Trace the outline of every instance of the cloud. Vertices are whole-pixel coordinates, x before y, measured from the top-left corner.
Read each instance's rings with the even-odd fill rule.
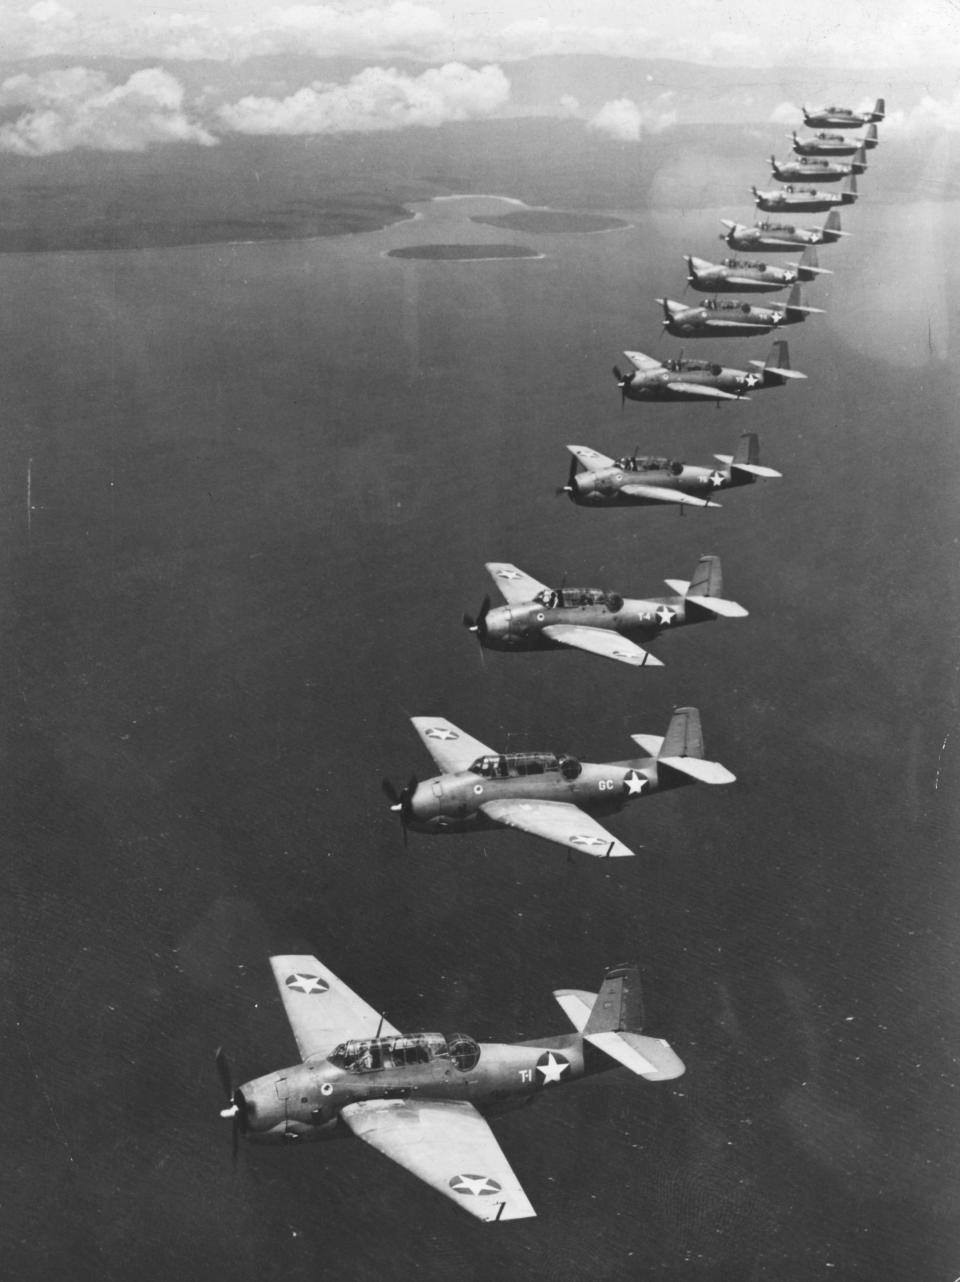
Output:
[[[606,102],[587,123],[589,127],[620,141],[638,141],[643,132],[660,132],[677,122],[676,111],[656,108],[642,109],[630,98],[622,98]]]
[[[881,127],[881,134],[914,135],[941,131],[949,133],[960,132],[960,89],[951,97],[938,99],[926,94],[910,112],[896,111],[887,115]]]
[[[69,69],[13,76],[0,84],[0,106],[8,111],[26,108],[13,121],[0,126],[0,150],[26,156],[41,156],[80,147],[116,151],[143,151],[149,144],[178,141],[212,146],[217,139],[185,114],[183,86],[171,75],[158,67],[134,72],[124,84],[112,84],[106,74],[75,66]]]
[[[222,124],[232,131],[248,134],[296,135],[391,130],[413,125],[434,127],[449,121],[460,121],[493,115],[509,101],[510,83],[500,68],[490,65],[475,70],[458,63],[450,63],[413,78],[394,69],[369,67],[344,84],[316,82],[283,99],[249,96],[219,109],[218,116]]]

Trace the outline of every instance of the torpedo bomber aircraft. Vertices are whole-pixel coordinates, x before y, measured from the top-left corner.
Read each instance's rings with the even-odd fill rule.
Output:
[[[787,183],[797,181],[838,182],[852,174],[861,175],[868,169],[864,151],[860,149],[849,162],[801,155],[799,159],[792,159],[785,161],[777,161],[776,157],[771,154],[770,161],[773,177],[778,181]]]
[[[831,106],[808,112],[805,106],[802,109],[805,125],[810,128],[837,129],[850,129],[883,121],[885,117],[885,102],[883,98],[878,98],[872,111],[854,113],[850,108]]]
[[[719,556],[702,556],[691,581],[665,580],[673,595],[646,599],[633,599],[602,590],[563,587],[553,590],[509,563],[486,563],[486,568],[508,604],[491,609],[490,596],[485,597],[476,619],[464,614],[463,623],[486,649],[505,651],[558,650],[577,648],[634,666],[664,666],[637,642],[653,642],[662,633],[691,624],[723,618],[742,618],[749,614],[741,605],[723,598],[722,570]]]
[[[699,290],[719,292],[776,292],[800,282],[811,282],[819,275],[833,273],[828,269],[819,267],[815,247],[806,246],[798,262],[781,267],[758,261],[728,257],[718,264],[692,255],[685,255],[688,271],[688,285]]]
[[[768,220],[762,220],[751,226],[724,219],[720,222],[728,229],[718,237],[726,242],[730,248],[741,251],[786,252],[796,252],[798,246],[835,244],[841,237],[853,234],[841,229],[839,212],[834,208],[828,214],[821,228],[800,228],[790,224],[775,223]]]
[[[697,782],[718,785],[732,783],[736,777],[719,763],[705,760],[699,713],[695,707],[676,709],[664,737],[636,734],[631,738],[648,755],[612,763],[591,763],[553,752],[495,752],[442,717],[419,716],[410,719],[442,773],[421,783],[414,776],[400,791],[386,779],[382,786],[400,820],[406,838],[407,829],[430,834],[483,831],[504,825],[600,858],[631,856],[634,852],[615,838],[591,816],[617,813],[629,800]]]
[[[420,1033],[404,1036],[313,955],[271,956],[271,967],[302,1062],[234,1087],[230,1067],[221,1047],[215,1059],[226,1102],[220,1116],[231,1121],[235,1159],[241,1138],[259,1145],[334,1139],[353,1134],[483,1222],[529,1218],[536,1215],[485,1118],[530,1104],[543,1092],[577,1079],[622,1067],[649,1081],[667,1081],[683,1075],[685,1066],[666,1041],[642,1034],[644,1015],[638,968],[621,965],[606,971],[599,993],[560,988],[553,994],[576,1031],[514,1044],[480,1043],[465,1034]]]
[[[756,433],[743,433],[734,455],[718,454],[713,456],[725,466],[717,468],[689,465],[677,460],[647,456],[635,456],[613,459],[585,446],[567,445],[572,457],[566,484],[558,489],[558,495],[566,493],[577,506],[598,507],[644,506],[667,503],[700,507],[718,507],[722,505],[702,495],[753,484],[758,479],[779,478],[781,473],[759,464],[759,442]],[[585,470],[577,472],[578,463]]]
[[[868,150],[876,149],[879,143],[876,123],[870,123],[863,138],[858,139],[838,134],[819,132],[808,138],[800,138],[795,130],[787,137],[791,138],[794,152],[799,155],[824,156],[853,156],[861,148]]]
[[[801,285],[795,283],[786,302],[766,302],[758,304],[738,300],[704,299],[698,305],[688,306],[676,300],[661,298],[656,300],[663,308],[664,318],[662,324],[666,331],[678,337],[685,338],[750,336],[786,325],[802,323],[808,314],[822,314],[823,309],[803,305]]]
[[[812,212],[828,210],[834,207],[856,203],[858,193],[856,176],[849,176],[845,181],[843,189],[837,192],[824,191],[811,187],[797,187],[790,185],[778,189],[758,190],[755,185],[751,188],[757,208],[769,212],[779,212],[785,210]]]
[[[789,351],[786,340],[775,340],[766,361],[752,360],[748,362],[755,370],[732,369],[709,361],[680,357],[661,361],[639,352],[629,351],[623,353],[634,367],[634,372],[623,373],[616,365],[612,369],[621,393],[621,400],[629,399],[640,402],[685,402],[695,400],[708,400],[718,404],[722,400],[749,400],[748,391],[779,387],[792,379],[805,379],[806,375],[790,368]]]

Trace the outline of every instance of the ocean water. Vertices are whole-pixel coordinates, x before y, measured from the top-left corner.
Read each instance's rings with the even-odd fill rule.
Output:
[[[610,210],[630,225],[607,234],[536,236],[470,222],[471,215],[506,212],[498,194],[414,207],[419,216],[376,233],[308,241],[127,252],[2,257],[3,429],[0,433],[5,1067],[3,1254],[17,1277],[301,1279],[323,1277],[685,1279],[942,1278],[959,1273],[957,1141],[957,508],[956,203],[861,203],[844,221],[857,234],[820,257],[833,271],[809,292],[826,313],[788,331],[792,361],[809,379],[738,406],[621,406],[610,368],[625,347],[671,356],[680,345],[660,336],[656,295],[681,296],[684,251],[707,254],[727,208]],[[212,1055],[222,1041],[240,1081],[296,1059],[265,958],[272,950],[314,952],[402,1029],[458,1029],[495,1041],[563,1031],[553,987],[595,987],[605,965],[635,959],[644,971],[650,1032],[670,1038],[689,1072],[660,1088],[619,1073],[551,1098],[494,1126],[539,1218],[497,1228],[482,1227],[359,1143],[244,1153],[233,1171]],[[403,842],[378,781],[434,772],[406,718],[441,713],[495,747],[563,749],[594,761],[629,756],[631,732],[661,733],[677,704],[700,707],[709,752],[739,775],[731,789],[689,789],[634,805],[609,824],[639,855],[609,867],[510,832]],[[751,616],[662,640],[663,670],[635,672],[580,653],[482,657],[458,620],[491,589],[482,562],[511,559],[539,578],[649,594],[707,553],[722,555],[727,591]],[[756,429],[763,459],[784,477],[726,497],[721,511],[582,512],[553,494],[568,469],[567,442],[706,461]],[[387,259],[389,248],[455,240],[527,243],[544,258],[460,263]],[[688,345],[729,364],[767,355],[763,339]]]

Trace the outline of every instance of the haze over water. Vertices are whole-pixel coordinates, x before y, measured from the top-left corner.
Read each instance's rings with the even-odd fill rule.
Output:
[[[5,416],[1,440],[6,909],[9,1095],[5,1250],[20,1276],[235,1278],[398,1277],[904,1279],[956,1275],[956,871],[957,384],[945,300],[956,297],[958,205],[870,205],[868,194],[843,222],[857,235],[820,255],[833,272],[808,292],[827,312],[787,331],[793,363],[809,380],[735,406],[620,406],[609,368],[625,347],[675,356],[680,344],[659,337],[658,295],[682,296],[683,251],[707,254],[728,208],[609,211],[632,224],[611,234],[537,236],[469,222],[512,207],[487,198],[416,206],[423,218],[355,237],[124,253],[2,257]],[[232,1173],[212,1054],[222,1041],[241,1081],[296,1058],[266,961],[269,951],[314,952],[398,1026],[510,1040],[565,1030],[553,987],[595,988],[605,965],[636,959],[644,974],[650,1032],[670,1038],[688,1075],[661,1088],[616,1073],[496,1122],[495,1129],[540,1218],[495,1230],[479,1226],[359,1143],[244,1153]],[[406,717],[440,713],[495,747],[563,750],[599,762],[631,755],[630,733],[663,733],[673,706],[699,706],[709,753],[739,775],[731,789],[687,789],[632,806],[609,825],[639,856],[607,866],[510,832],[403,843],[378,782],[434,772]],[[655,647],[667,668],[640,673],[582,654],[481,657],[458,619],[491,589],[482,562],[512,560],[538,578],[652,595],[707,553],[722,555],[726,594],[751,610],[749,619],[687,630]],[[553,494],[567,472],[567,442],[707,462],[758,430],[762,460],[785,476],[724,497],[721,511],[581,511]],[[531,245],[544,259],[455,263],[386,259],[389,248],[460,239]],[[768,351],[764,340],[689,343],[689,352],[739,365]]]

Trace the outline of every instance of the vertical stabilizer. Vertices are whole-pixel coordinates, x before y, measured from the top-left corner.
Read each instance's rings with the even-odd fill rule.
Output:
[[[719,556],[705,555],[700,558],[687,590],[687,595],[697,597],[723,597],[723,583],[721,562]]]
[[[606,974],[587,1022],[583,1030],[585,1036],[605,1032],[629,1031],[638,1033],[643,1031],[644,1015],[642,993],[638,967],[621,965],[610,969]]]
[[[731,462],[732,466],[745,465],[755,465],[759,463],[759,440],[756,433],[743,433],[739,439],[736,450]]]
[[[691,757],[702,758],[704,753],[699,709],[692,707],[677,708],[672,717],[662,744],[658,757],[681,758]]]

